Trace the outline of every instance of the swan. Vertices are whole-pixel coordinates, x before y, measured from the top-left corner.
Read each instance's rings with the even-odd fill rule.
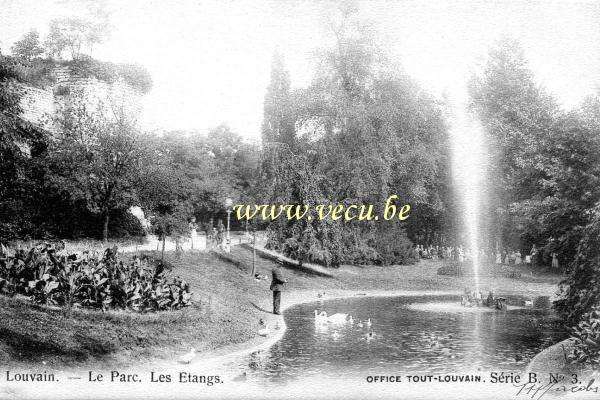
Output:
[[[362,328],[364,326],[362,320],[359,320],[358,325],[357,323],[357,327]]]
[[[344,313],[337,313],[327,317],[328,322],[333,323],[344,323],[348,321],[346,320],[349,314]]]
[[[370,318],[366,321],[366,326],[369,327],[371,327],[372,324]]]
[[[328,319],[327,314],[325,311],[321,311],[320,314],[315,308],[314,312],[315,322],[327,322]]]
[[[354,320],[352,316],[350,315],[348,318],[348,322],[351,324],[355,323],[354,322]]]
[[[183,363],[189,364],[195,357],[196,355],[196,350],[195,348],[191,348],[190,352],[181,356],[179,359],[180,362]]]
[[[533,301],[529,300],[525,300],[524,303],[525,306],[532,307],[533,305]]]

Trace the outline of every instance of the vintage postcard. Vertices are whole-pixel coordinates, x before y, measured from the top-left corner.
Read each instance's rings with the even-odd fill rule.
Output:
[[[593,0],[0,0],[0,399],[592,399],[600,397],[600,4]]]

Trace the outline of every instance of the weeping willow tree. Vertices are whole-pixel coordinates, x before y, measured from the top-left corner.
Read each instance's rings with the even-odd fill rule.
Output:
[[[336,265],[343,262],[377,262],[381,263],[410,262],[410,235],[415,241],[432,240],[443,227],[435,223],[447,211],[444,194],[447,166],[447,135],[440,105],[394,64],[383,57],[370,26],[357,18],[356,9],[342,8],[336,19],[331,20],[332,41],[320,51],[317,72],[309,87],[289,92],[286,85],[277,85],[287,74],[275,73],[265,100],[265,126],[289,127],[292,121],[296,135],[291,145],[284,139],[288,136],[263,135],[263,177],[268,194],[264,200],[284,204],[342,204],[373,205],[377,214],[391,194],[399,195],[398,203],[430,210],[420,223],[361,221],[342,222],[329,219],[306,221],[275,221],[269,228],[271,235],[270,245],[298,259],[315,261],[327,265]],[[292,105],[276,109],[272,97],[275,93]],[[399,254],[393,258],[383,254]]]
[[[316,262],[328,266],[339,266],[343,257],[343,250],[342,229],[338,224],[330,220],[324,220],[320,221],[316,218],[304,218],[297,220],[290,220],[286,218],[280,218],[270,223],[268,246],[279,251],[301,262]],[[322,193],[323,176],[314,169],[308,157],[292,153],[287,146],[273,146],[264,152],[263,166],[270,176],[267,196],[269,204],[307,205],[312,211],[317,204],[328,204]]]

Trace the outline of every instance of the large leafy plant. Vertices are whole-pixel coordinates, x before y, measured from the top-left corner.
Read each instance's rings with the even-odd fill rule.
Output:
[[[575,344],[568,358],[571,363],[580,364],[591,367],[595,369],[600,365],[600,307],[593,307],[591,311],[584,314],[580,323],[571,330],[571,335],[575,340]]]
[[[101,255],[94,252],[85,252],[69,254],[58,246],[43,243],[28,250],[21,249],[13,251],[3,246],[0,247],[0,293],[12,296],[16,294],[25,296],[35,303],[68,307],[79,307],[105,310],[112,308],[127,309],[140,312],[177,309],[190,305],[192,295],[189,285],[179,277],[169,280],[162,264],[156,264],[147,259],[135,257],[127,263],[119,259],[116,247],[107,250]]]

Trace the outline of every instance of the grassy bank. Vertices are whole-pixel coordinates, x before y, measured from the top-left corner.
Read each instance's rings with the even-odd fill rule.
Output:
[[[257,257],[257,272],[266,278],[258,281],[250,276],[252,251],[235,246],[231,256],[237,263],[231,263],[211,253],[187,252],[179,256],[168,252],[166,260],[172,267],[171,275],[181,277],[190,283],[194,296],[194,304],[180,311],[141,314],[119,311],[102,312],[75,310],[68,316],[63,310],[32,305],[25,300],[0,297],[0,362],[5,365],[51,368],[86,366],[94,365],[116,367],[149,363],[172,362],[178,355],[193,347],[207,355],[239,343],[241,347],[261,340],[257,333],[259,319],[264,318],[269,322],[276,318],[270,312],[270,272],[275,263]],[[437,275],[437,270],[443,263],[438,261],[426,260],[412,266],[370,267],[345,266],[334,271],[334,278],[329,278],[292,270],[283,270],[288,282],[288,293],[284,293],[284,299],[317,300],[316,293],[324,292],[329,296],[367,291],[396,291],[400,290],[443,291],[459,290],[474,284],[472,276],[461,277]],[[519,279],[507,277],[506,267],[491,266],[482,267],[480,285],[483,290],[494,288],[498,294],[553,295],[560,276],[532,272],[519,267],[522,273]]]

